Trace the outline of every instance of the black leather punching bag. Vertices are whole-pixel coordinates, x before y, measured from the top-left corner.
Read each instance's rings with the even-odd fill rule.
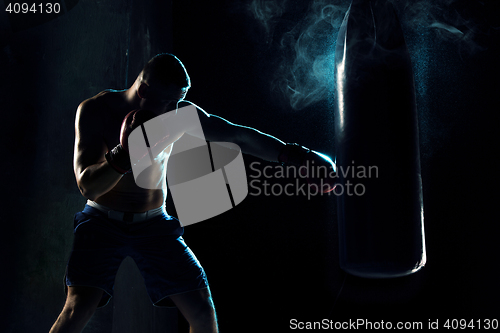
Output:
[[[346,14],[338,36],[335,58],[337,95],[338,104],[335,112],[336,158],[340,187],[335,191],[344,193],[338,196],[338,211],[340,246],[340,264],[342,269],[353,275],[370,278],[386,278],[402,276],[415,272],[425,265],[426,258],[423,219],[423,206],[414,82],[410,59],[400,24],[393,6],[389,1],[375,0],[354,0]]]

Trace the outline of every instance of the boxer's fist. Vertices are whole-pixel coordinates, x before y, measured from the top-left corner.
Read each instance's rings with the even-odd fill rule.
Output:
[[[336,184],[337,179],[336,174],[336,168],[335,164],[328,156],[311,150],[307,148],[294,143],[285,145],[280,154],[278,160],[285,165],[294,165],[298,167],[301,175],[306,178],[310,186],[316,189],[317,193],[321,192],[326,193],[332,191]]]
[[[310,186],[316,189],[317,193],[321,192],[326,193],[331,191],[335,188],[337,180],[336,173],[336,166],[334,162],[327,156],[323,154],[311,150],[307,157],[305,164],[301,170],[301,174],[305,175]]]
[[[131,169],[131,164],[129,151],[128,138],[131,132],[145,122],[157,116],[153,112],[145,110],[134,110],[126,115],[122,123],[120,134],[120,143],[105,155],[107,162],[118,172],[122,174],[130,173]]]
[[[157,116],[153,111],[139,109],[132,111],[126,115],[122,123],[120,135],[120,143],[123,148],[127,151],[129,150],[128,139],[129,136],[132,131],[147,121],[152,119]]]

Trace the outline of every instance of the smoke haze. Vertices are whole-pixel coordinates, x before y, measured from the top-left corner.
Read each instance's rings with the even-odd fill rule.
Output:
[[[264,46],[278,49],[278,59],[272,69],[273,73],[269,88],[274,92],[280,93],[294,110],[301,110],[313,104],[328,98],[330,92],[334,90],[334,53],[337,34],[351,1],[339,0],[313,0],[306,7],[298,1],[286,0],[253,0],[247,7],[248,12],[263,29],[260,38]],[[467,18],[465,12],[474,12],[474,6],[481,6],[481,2],[472,1],[466,2],[455,0],[434,0],[406,1],[390,0],[396,8],[404,30],[423,33],[432,33],[436,38],[456,44],[460,54],[472,54],[485,49],[477,42],[477,36],[488,33],[487,23]]]

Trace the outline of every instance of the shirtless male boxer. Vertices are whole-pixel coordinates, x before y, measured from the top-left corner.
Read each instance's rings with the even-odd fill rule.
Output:
[[[148,293],[153,303],[159,306],[176,306],[189,322],[191,332],[218,332],[216,315],[204,270],[183,240],[183,228],[177,219],[168,215],[165,210],[166,189],[145,189],[137,186],[127,164],[127,155],[120,143],[121,126],[125,116],[135,109],[149,110],[158,115],[177,109],[190,87],[190,79],[180,60],[171,54],[159,54],[148,62],[130,88],[120,91],[106,90],[82,102],[77,109],[75,125],[74,171],[78,186],[83,196],[88,199],[84,210],[75,215],[74,244],[66,271],[67,298],[63,310],[49,332],[81,332],[98,307],[106,305],[111,296],[116,273],[121,262],[127,256],[131,256],[136,262],[144,278]],[[206,140],[211,141],[236,143],[243,152],[266,160],[300,165],[306,160],[330,167],[331,163],[304,147],[285,143],[274,137],[251,128],[233,124],[220,117],[208,114],[198,108],[198,114]],[[170,144],[156,160],[160,167],[166,165],[172,146]]]

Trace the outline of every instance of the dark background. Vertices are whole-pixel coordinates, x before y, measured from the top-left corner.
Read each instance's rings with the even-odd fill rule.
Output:
[[[449,318],[498,319],[498,284],[495,270],[498,260],[497,163],[498,93],[500,25],[494,1],[443,1],[442,13],[460,14],[460,23],[446,21],[450,15],[439,15],[443,21],[471,34],[451,39],[443,29],[429,29],[410,20],[402,20],[416,76],[428,263],[422,270],[408,277],[386,280],[370,280],[347,276],[338,267],[336,200],[331,196],[249,196],[234,209],[215,218],[186,228],[185,238],[207,271],[222,331],[288,331],[290,318],[307,321],[329,318],[339,321],[362,318],[378,321],[424,321]],[[209,112],[273,135],[287,142],[296,142],[333,156],[333,94],[300,110],[293,110],[284,95],[270,87],[283,52],[279,47],[280,35],[303,20],[309,4],[289,2],[288,12],[275,22],[273,34],[268,35],[246,8],[249,1],[108,1],[64,1],[60,15],[0,14],[0,95],[3,125],[1,139],[3,187],[1,223],[2,309],[0,332],[47,332],[62,308],[65,298],[62,280],[72,241],[72,216],[86,203],[76,187],[72,167],[75,110],[81,101],[105,89],[128,89],[147,60],[159,52],[173,52],[183,61],[191,77],[193,86],[187,98]],[[138,294],[122,302],[134,302],[126,309],[118,309],[117,296],[106,308],[98,310],[84,332],[116,332],[120,322],[135,322],[126,326],[134,332],[158,331],[177,324],[176,310],[152,309],[130,270],[120,276],[121,294]],[[245,155],[248,176],[256,174],[249,167],[252,162],[260,162],[260,168],[273,164]],[[169,200],[169,212],[176,213]]]

